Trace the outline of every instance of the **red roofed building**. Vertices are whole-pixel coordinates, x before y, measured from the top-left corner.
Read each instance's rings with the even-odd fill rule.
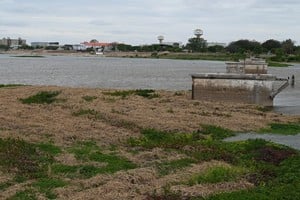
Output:
[[[87,48],[92,48],[98,51],[101,50],[103,51],[112,49],[114,43],[107,43],[99,42],[96,40],[91,40],[90,42],[86,42],[86,41],[82,43],[80,44],[82,44]]]

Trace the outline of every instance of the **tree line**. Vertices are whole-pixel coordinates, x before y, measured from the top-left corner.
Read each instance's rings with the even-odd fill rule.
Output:
[[[157,44],[141,46],[133,46],[126,44],[115,44],[113,50],[122,51],[127,51],[150,52],[161,51],[180,52],[184,51],[193,52],[221,53],[232,54],[237,55],[237,57],[241,58],[249,56],[258,56],[262,54],[270,57],[270,60],[280,62],[285,62],[300,61],[300,46],[296,46],[294,41],[290,39],[287,39],[283,41],[280,41],[272,39],[267,40],[261,43],[257,41],[253,40],[243,39],[231,42],[226,47],[218,45],[211,46],[207,47],[207,42],[202,38],[190,38],[187,44],[181,48],[179,48],[179,45],[171,45]]]

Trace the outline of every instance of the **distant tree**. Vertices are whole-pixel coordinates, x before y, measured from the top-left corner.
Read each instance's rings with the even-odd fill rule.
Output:
[[[275,52],[275,56],[271,57],[272,62],[273,61],[280,62],[286,62],[287,60],[287,56],[285,52],[284,52],[282,48],[278,48],[273,52]]]
[[[205,40],[202,38],[190,38],[188,41],[188,42],[186,46],[187,49],[194,52],[205,52],[207,49],[207,45],[206,40]]]
[[[131,45],[125,44],[117,44],[115,48],[115,49],[112,50],[126,51],[132,51],[133,47]]]
[[[2,50],[6,51],[10,48],[6,45],[4,45],[0,44],[0,50]]]
[[[23,45],[22,45],[18,48],[21,49],[27,50],[31,50],[35,49],[31,46],[25,44]]]
[[[208,52],[216,53],[217,52],[223,52],[224,51],[224,47],[220,45],[213,45],[215,46],[211,46],[207,48]]]
[[[296,46],[295,49],[295,54],[300,55],[300,46]]]
[[[284,53],[289,54],[293,54],[295,50],[294,42],[290,39],[286,39],[288,40],[283,41],[281,45],[282,45],[282,50],[283,48]]]
[[[94,39],[93,39],[89,42],[92,43],[98,43],[98,40]]]
[[[269,51],[273,53],[275,53],[275,49],[280,48],[281,48],[281,42],[273,39],[270,39],[268,40],[263,43],[262,44],[263,49],[265,52],[269,52]]]
[[[241,40],[235,41],[230,43],[226,48],[230,53],[249,53],[260,54],[262,52],[262,48],[260,43],[256,41],[252,41],[243,39]]]

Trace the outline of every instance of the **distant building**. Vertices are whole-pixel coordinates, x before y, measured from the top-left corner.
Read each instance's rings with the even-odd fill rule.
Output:
[[[95,41],[88,42],[84,41],[86,42],[81,43],[81,45],[84,45],[86,49],[91,48],[92,48],[97,51],[109,51],[113,48],[113,44],[115,43],[106,43]]]
[[[6,38],[0,39],[0,45],[4,45],[9,47],[11,48],[15,48],[19,47],[23,45],[26,45],[26,40],[25,40],[21,38],[16,39],[12,39],[8,37],[9,38]]]
[[[31,42],[31,46],[35,48],[39,48],[54,47],[59,47],[59,42]]]
[[[85,45],[81,44],[73,44],[72,47],[73,50],[80,51],[85,51],[87,49]]]

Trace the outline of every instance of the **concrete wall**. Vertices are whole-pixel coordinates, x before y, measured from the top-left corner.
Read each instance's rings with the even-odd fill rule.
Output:
[[[242,60],[238,62],[226,62],[226,69],[227,73],[231,73],[246,74],[267,74],[268,68],[268,64],[263,60],[257,59],[253,59],[254,58],[250,59]]]
[[[193,99],[209,101],[218,101],[233,102],[242,103],[257,104],[267,106],[273,106],[273,99],[269,96],[272,92],[273,88],[273,80],[253,79],[240,79],[232,78],[234,79],[216,77],[212,78],[212,77],[207,78],[203,77],[193,77],[193,84],[192,89],[193,95]]]

